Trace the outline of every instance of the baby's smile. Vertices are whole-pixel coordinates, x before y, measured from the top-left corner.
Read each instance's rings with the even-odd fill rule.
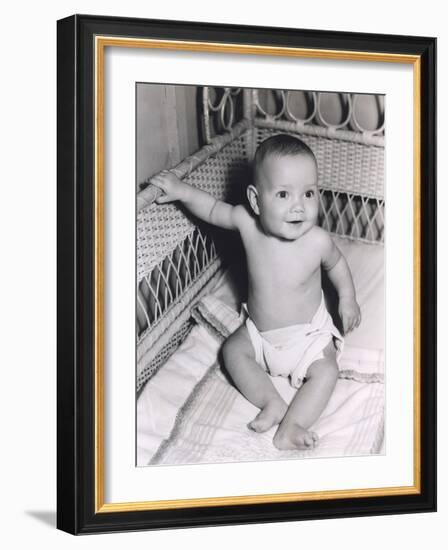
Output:
[[[287,217],[286,220],[287,223],[296,224],[300,224],[304,222],[306,218],[305,216],[300,216],[294,215],[296,216]]]

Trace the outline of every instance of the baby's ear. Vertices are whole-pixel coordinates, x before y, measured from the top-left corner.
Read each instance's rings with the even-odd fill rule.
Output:
[[[247,188],[247,197],[250,205],[252,209],[256,215],[259,215],[258,196],[258,192],[255,186],[251,184]]]

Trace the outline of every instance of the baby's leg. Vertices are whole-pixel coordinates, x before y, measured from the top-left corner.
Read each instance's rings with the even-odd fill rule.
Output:
[[[281,450],[300,449],[307,449],[312,448],[317,444],[318,438],[316,434],[308,430],[320,416],[327,404],[334,390],[338,376],[338,366],[336,360],[336,350],[332,340],[323,351],[325,357],[311,364],[307,371],[307,380],[299,389],[290,405],[288,410],[274,437],[274,445]]]
[[[238,389],[249,401],[262,410],[248,426],[256,432],[265,432],[282,420],[287,410],[287,406],[273,385],[269,376],[255,360],[255,353],[246,328],[244,324],[225,341],[223,348],[223,355],[226,368]]]

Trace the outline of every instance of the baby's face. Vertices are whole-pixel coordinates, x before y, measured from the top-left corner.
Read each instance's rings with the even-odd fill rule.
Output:
[[[317,168],[315,160],[310,155],[301,154],[297,155],[280,156],[272,155],[265,158],[257,172],[257,180],[256,184],[259,221],[266,233],[286,240],[296,240],[305,234],[317,223],[318,215],[318,209]]]

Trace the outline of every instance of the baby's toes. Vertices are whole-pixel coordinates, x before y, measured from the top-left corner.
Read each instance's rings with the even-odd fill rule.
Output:
[[[308,434],[304,435],[303,440],[304,445],[308,448],[313,447],[315,443],[315,441],[313,438],[311,433],[306,433]]]

